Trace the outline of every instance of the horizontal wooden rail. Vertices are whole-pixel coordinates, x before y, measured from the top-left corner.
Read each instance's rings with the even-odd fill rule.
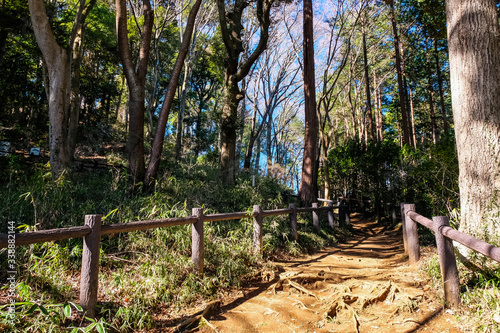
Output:
[[[27,245],[31,244],[75,238],[79,238],[87,236],[91,231],[90,226],[78,226],[74,227],[62,228],[53,229],[31,232],[15,233],[15,246]],[[8,244],[8,234],[0,234],[0,249],[7,248]]]
[[[132,222],[115,224],[107,225],[102,225],[101,230],[101,235],[142,230],[154,228],[167,227],[189,224],[195,223],[197,221],[197,217],[192,216],[188,217],[183,217],[162,219],[141,221],[136,221]]]
[[[296,208],[297,213],[312,212],[316,211],[318,209],[314,207],[304,207],[302,208]]]
[[[213,214],[209,214],[204,216],[204,222],[211,222],[222,221],[233,220],[238,219],[249,218],[253,217],[253,213],[243,212],[237,212],[233,213],[227,213]]]
[[[413,211],[408,211],[407,214],[412,220],[421,224],[432,230],[434,230],[434,228],[433,221]]]
[[[488,243],[461,232],[448,226],[442,226],[439,231],[442,235],[467,247],[488,257],[500,263],[500,248],[494,246]],[[410,211],[406,214],[414,221],[426,226],[435,232],[432,221],[417,213],[413,211]]]
[[[262,214],[263,217],[274,216],[283,215],[287,215],[292,213],[294,211],[291,209],[277,209],[275,210],[271,210],[263,211]]]

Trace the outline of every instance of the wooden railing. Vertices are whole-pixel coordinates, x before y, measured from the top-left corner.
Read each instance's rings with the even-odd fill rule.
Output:
[[[297,227],[297,213],[312,212],[313,224],[316,231],[320,231],[318,212],[327,210],[329,226],[333,228],[335,224],[334,209],[338,209],[338,225],[341,227],[345,226],[347,211],[343,205],[334,206],[331,202],[326,207],[320,207],[317,203],[313,203],[312,207],[298,208],[292,203],[287,209],[264,210],[258,205],[254,205],[252,213],[242,212],[214,214],[205,215],[202,208],[193,208],[192,216],[132,222],[106,225],[102,223],[102,215],[85,215],[85,226],[72,227],[21,233],[11,234],[0,234],[0,249],[7,248],[11,251],[17,246],[83,237],[83,245],[80,288],[80,304],[88,317],[95,317],[95,309],[97,302],[100,243],[101,235],[150,229],[155,228],[192,224],[192,259],[197,273],[202,275],[204,266],[204,247],[203,238],[204,230],[203,226],[205,222],[211,222],[224,221],[247,218],[253,218],[253,252],[262,254],[263,246],[263,218],[268,216],[289,215],[291,226],[291,236],[293,240],[298,240]]]
[[[417,263],[420,259],[420,250],[418,237],[417,222],[435,232],[437,249],[442,277],[445,303],[450,306],[458,306],[460,302],[458,270],[452,241],[455,241],[500,263],[500,248],[499,248],[454,229],[449,226],[449,217],[443,216],[433,217],[431,220],[415,212],[415,204],[402,203],[401,206],[403,229],[403,236],[405,251],[408,255],[410,263]]]

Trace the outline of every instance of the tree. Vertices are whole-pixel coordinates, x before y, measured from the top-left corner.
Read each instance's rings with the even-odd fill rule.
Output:
[[[172,74],[162,107],[156,131],[150,160],[145,178],[145,182],[146,186],[150,186],[152,182],[155,178],[158,170],[162,152],[166,125],[178,82],[178,81],[189,47],[194,28],[196,17],[202,2],[202,0],[196,0],[190,12],[187,22],[183,37],[183,40],[173,69]]]
[[[243,20],[243,11],[249,6],[250,2],[243,0],[236,0],[228,5],[224,0],[217,0],[220,27],[223,41],[227,52],[226,64],[224,76],[224,93],[220,128],[221,132],[221,143],[220,160],[222,180],[225,184],[230,184],[234,183],[235,175],[235,155],[237,134],[237,130],[240,122],[238,120],[238,106],[240,102],[244,97],[244,92],[240,90],[239,84],[248,74],[252,66],[266,48],[269,35],[270,19],[270,11],[274,0],[257,0],[254,10],[254,14],[259,26],[259,32],[258,43],[248,57],[240,58],[244,50],[243,35],[244,31]]]
[[[498,37],[500,33],[498,15],[495,0],[447,0],[446,5],[451,81],[452,105],[458,154],[461,219],[460,229],[465,232],[484,237],[500,237],[500,113],[498,109],[500,102],[500,46]]]
[[[97,0],[80,1],[69,40],[67,48],[60,45],[53,34],[44,5],[43,0],[29,0],[29,7],[31,19],[38,46],[42,52],[44,61],[47,67],[49,80],[48,98],[49,104],[49,137],[51,170],[53,178],[58,178],[64,170],[71,168],[73,162],[73,158],[76,141],[76,130],[78,125],[79,105],[79,91],[80,61],[82,54],[82,48],[85,20]]]
[[[304,105],[305,121],[304,150],[299,197],[302,203],[310,203],[315,199],[316,195],[318,167],[317,162],[318,131],[319,127],[316,109],[315,80],[314,55],[313,24],[313,17],[312,0],[304,0],[303,17],[304,51]]]
[[[391,20],[393,32],[394,40],[395,62],[397,77],[400,105],[401,117],[402,121],[401,125],[402,129],[402,144],[412,144],[412,137],[410,133],[410,128],[407,109],[407,95],[404,82],[403,74],[403,70],[401,60],[400,47],[401,47],[395,14],[394,4],[394,0],[384,0],[389,6]]]
[[[129,45],[128,29],[127,24],[127,10],[125,0],[116,0],[116,16],[117,36],[120,54],[129,91],[129,132],[127,144],[128,157],[131,180],[134,183],[142,181],[145,173],[144,146],[144,126],[145,104],[145,85],[154,18],[152,8],[149,0],[143,0],[143,7],[144,23],[142,31],[140,35],[140,45],[137,63],[134,63],[132,51]]]

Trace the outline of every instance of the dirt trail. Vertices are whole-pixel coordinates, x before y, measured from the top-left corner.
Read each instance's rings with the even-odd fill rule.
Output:
[[[281,268],[279,272],[263,272],[263,278],[269,281],[253,285],[240,292],[237,298],[230,300],[222,300],[222,307],[208,320],[212,327],[207,326],[201,331],[236,332],[417,332],[462,332],[456,328],[456,317],[442,308],[442,304],[435,297],[428,281],[424,280],[417,271],[418,267],[409,266],[404,255],[400,232],[386,229],[372,222],[355,218],[351,221],[355,230],[353,236],[346,242],[334,247],[327,248],[314,255],[308,257],[280,263]]]

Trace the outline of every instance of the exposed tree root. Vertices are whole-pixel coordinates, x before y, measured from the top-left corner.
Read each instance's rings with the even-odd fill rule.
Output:
[[[220,301],[217,300],[209,303],[204,310],[197,313],[183,322],[177,326],[177,331],[179,332],[183,331],[187,329],[193,329],[199,327],[201,322],[203,322],[213,329],[213,330],[217,332],[216,328],[208,322],[208,318],[211,314],[215,310],[220,307]]]

